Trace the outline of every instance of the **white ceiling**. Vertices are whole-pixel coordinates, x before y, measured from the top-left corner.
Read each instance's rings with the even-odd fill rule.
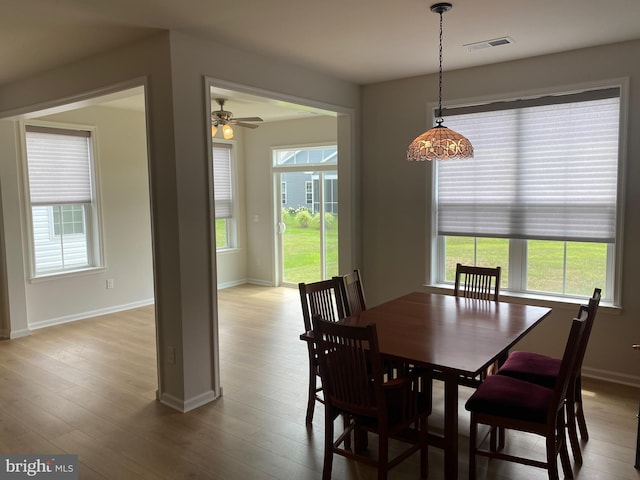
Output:
[[[430,11],[431,1],[418,0],[239,0],[34,0],[0,0],[0,86],[135,40],[164,29],[172,29],[302,65],[355,83],[364,84],[437,72],[438,16]],[[452,0],[453,10],[444,14],[444,69],[448,70],[493,63],[640,38],[640,0],[459,0]],[[516,43],[470,52],[465,44],[510,36]],[[227,107],[237,116],[263,115],[258,111],[238,112],[230,101]]]

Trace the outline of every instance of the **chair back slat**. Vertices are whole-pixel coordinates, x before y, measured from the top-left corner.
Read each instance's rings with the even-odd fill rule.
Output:
[[[323,319],[335,322],[346,317],[342,296],[340,282],[336,278],[310,283],[299,283],[299,288],[305,331],[310,331],[312,328],[312,316],[317,315]]]
[[[360,271],[356,269],[351,273],[338,277],[334,277],[340,282],[345,312],[346,316],[356,315],[366,310],[366,304]]]
[[[501,267],[483,267],[464,265],[458,263],[456,266],[456,272],[454,288],[454,295],[467,298],[473,298],[499,301],[499,296]]]
[[[379,414],[379,399],[376,386],[382,383],[382,371],[375,325],[361,326],[346,325],[322,320],[318,317],[313,316],[314,334],[319,354],[320,371],[323,382],[325,401],[329,402],[333,407],[359,415],[374,417]]]

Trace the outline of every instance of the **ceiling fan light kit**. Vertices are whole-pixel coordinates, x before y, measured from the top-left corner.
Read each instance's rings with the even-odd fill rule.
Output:
[[[442,56],[443,25],[442,14],[452,9],[452,3],[438,3],[431,6],[431,11],[440,15],[439,48],[439,81],[438,108],[436,122],[437,125],[414,139],[407,149],[407,160],[412,161],[421,161],[442,159],[467,158],[473,157],[473,146],[466,137],[442,125],[443,121],[442,114]]]
[[[259,126],[248,122],[263,122],[262,118],[258,117],[252,117],[234,118],[232,112],[224,110],[224,105],[227,99],[217,98],[215,100],[219,105],[221,109],[211,112],[211,132],[212,136],[215,136],[220,126],[221,128],[224,139],[232,139],[234,134],[232,126],[233,125],[255,129]]]

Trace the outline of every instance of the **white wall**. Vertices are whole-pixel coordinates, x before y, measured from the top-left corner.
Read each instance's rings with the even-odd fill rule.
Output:
[[[95,126],[97,130],[94,138],[97,148],[97,172],[100,190],[105,268],[102,272],[34,282],[26,282],[27,305],[30,328],[112,311],[127,309],[154,302],[148,167],[146,144],[145,112],[103,107],[89,107],[39,118],[46,121],[83,126]],[[106,279],[114,279],[114,288],[106,290]]]
[[[406,162],[406,146],[432,123],[427,118],[427,104],[437,102],[437,75],[431,75],[372,85],[363,88],[363,174],[363,254],[368,301],[376,303],[422,287],[430,267],[431,184],[429,163]],[[621,381],[640,384],[640,363],[630,345],[640,340],[640,303],[635,272],[640,268],[640,252],[636,247],[640,242],[640,188],[640,162],[640,74],[640,42],[636,41],[444,73],[444,103],[501,97],[514,97],[550,89],[564,89],[595,82],[623,77],[630,77],[629,116],[625,131],[628,143],[624,198],[624,238],[619,242],[623,250],[624,265],[622,275],[622,310],[601,308],[593,330],[585,361],[585,372]],[[568,330],[568,322],[576,312],[576,306],[556,307],[551,316],[529,336],[522,346],[548,353],[559,354]]]

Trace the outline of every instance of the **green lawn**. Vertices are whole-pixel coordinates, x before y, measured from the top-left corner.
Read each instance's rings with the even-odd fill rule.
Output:
[[[307,283],[321,280],[320,247],[320,229],[309,226],[305,228],[292,224],[287,226],[284,236],[284,260],[285,282],[296,283],[303,282]],[[338,231],[336,226],[326,231],[326,279],[338,274]]]
[[[566,242],[566,259],[564,250],[565,246],[564,242],[554,241],[528,240],[527,289],[531,291],[550,292],[563,292],[563,273],[565,260],[567,273],[565,293],[569,294],[590,296],[596,286],[604,290],[606,274],[606,245],[598,243],[574,242]],[[478,238],[476,264],[483,266],[501,266],[504,273],[501,279],[501,286],[508,287],[508,262],[509,241],[505,239],[490,239]],[[446,280],[454,281],[455,274],[455,262],[474,264],[474,251],[473,238],[459,237],[448,237],[446,245]]]

